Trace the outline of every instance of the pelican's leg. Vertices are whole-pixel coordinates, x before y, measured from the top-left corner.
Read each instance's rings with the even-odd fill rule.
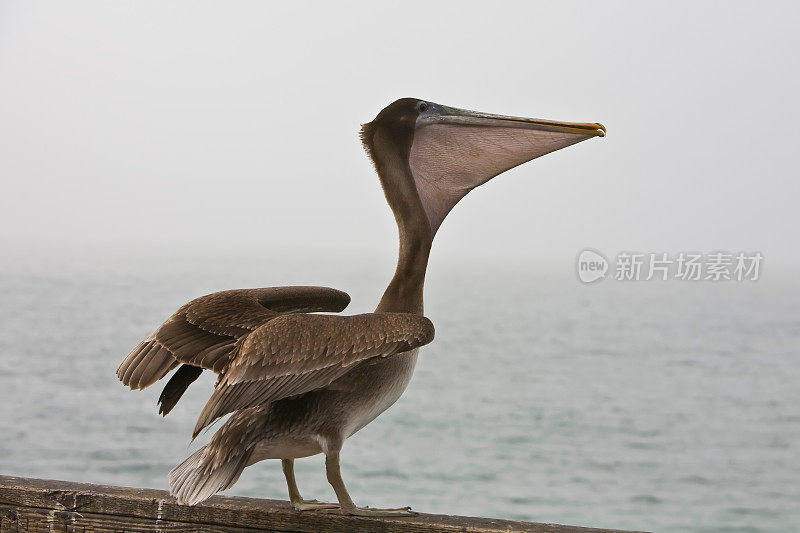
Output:
[[[294,459],[282,459],[282,466],[286,478],[289,494],[291,504],[294,509],[298,511],[329,509],[334,509],[340,506],[336,504],[320,502],[316,500],[304,500],[301,496],[298,488],[296,482],[293,465]]]
[[[340,504],[341,512],[345,514],[363,516],[413,516],[417,514],[408,507],[385,509],[370,508],[368,507],[361,508],[356,506],[352,500],[345,486],[340,472],[339,455],[338,450],[337,452],[326,455],[326,475],[336,494]]]

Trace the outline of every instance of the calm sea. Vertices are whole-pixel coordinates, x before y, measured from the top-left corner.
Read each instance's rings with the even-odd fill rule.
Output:
[[[422,512],[474,515],[595,526],[681,532],[734,531],[790,531],[800,526],[800,289],[794,281],[777,279],[766,270],[761,281],[746,283],[623,283],[606,280],[593,287],[579,284],[569,263],[558,272],[543,275],[538,264],[461,258],[432,264],[426,292],[426,313],[436,325],[437,339],[422,351],[416,375],[400,402],[346,443],[342,457],[345,480],[358,504],[376,506],[410,505]],[[104,257],[20,255],[0,262],[0,473],[14,475],[166,489],[166,473],[198,446],[188,446],[192,426],[213,385],[210,375],[195,383],[170,417],[157,416],[158,389],[130,392],[116,380],[114,369],[131,348],[183,303],[193,297],[220,289],[285,284],[327,284],[352,293],[352,313],[371,310],[392,270],[392,264],[351,257],[288,259],[278,254],[260,259],[171,252]],[[229,494],[286,499],[280,464],[273,460],[250,467]],[[298,482],[305,497],[333,500],[319,457],[298,461]]]

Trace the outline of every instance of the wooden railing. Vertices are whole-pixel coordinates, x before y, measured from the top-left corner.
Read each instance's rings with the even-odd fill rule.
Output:
[[[392,518],[372,518],[344,516],[331,512],[296,512],[284,501],[216,496],[199,505],[191,507],[180,505],[164,491],[4,476],[0,476],[0,532],[57,532],[78,533],[101,532],[131,533],[146,532],[242,532],[362,533],[370,532],[411,533],[453,532],[488,533],[492,532],[565,533],[609,533],[614,530],[479,518],[423,514],[414,517]]]

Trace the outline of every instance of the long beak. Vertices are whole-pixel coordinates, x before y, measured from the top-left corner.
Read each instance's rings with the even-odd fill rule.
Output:
[[[408,163],[434,234],[451,208],[468,192],[500,174],[525,162],[591,138],[605,136],[606,128],[600,123],[574,123],[497,115],[454,108],[434,104],[433,112],[418,117]]]
[[[460,109],[441,105],[441,114],[424,119],[424,123],[437,123],[458,124],[474,126],[501,127],[514,127],[544,131],[602,137],[606,136],[606,129],[601,123],[577,123],[499,115]]]

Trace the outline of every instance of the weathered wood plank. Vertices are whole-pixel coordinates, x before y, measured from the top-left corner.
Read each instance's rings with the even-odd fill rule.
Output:
[[[473,533],[610,533],[614,530],[479,518],[422,514],[414,517],[394,518],[373,518],[344,516],[331,512],[296,512],[284,501],[216,496],[195,507],[179,505],[165,491],[14,477],[0,475],[0,532],[53,531],[72,533],[106,532],[133,533],[156,531],[167,532],[202,531],[212,533],[239,533],[257,531],[280,533],[365,533],[379,531],[390,533],[468,532]]]
[[[160,520],[148,520],[140,518],[89,513],[64,512],[28,507],[12,507],[0,505],[0,532],[7,533],[47,532],[74,533],[187,533],[201,531],[205,533],[251,533],[265,531],[261,529],[212,526]]]

